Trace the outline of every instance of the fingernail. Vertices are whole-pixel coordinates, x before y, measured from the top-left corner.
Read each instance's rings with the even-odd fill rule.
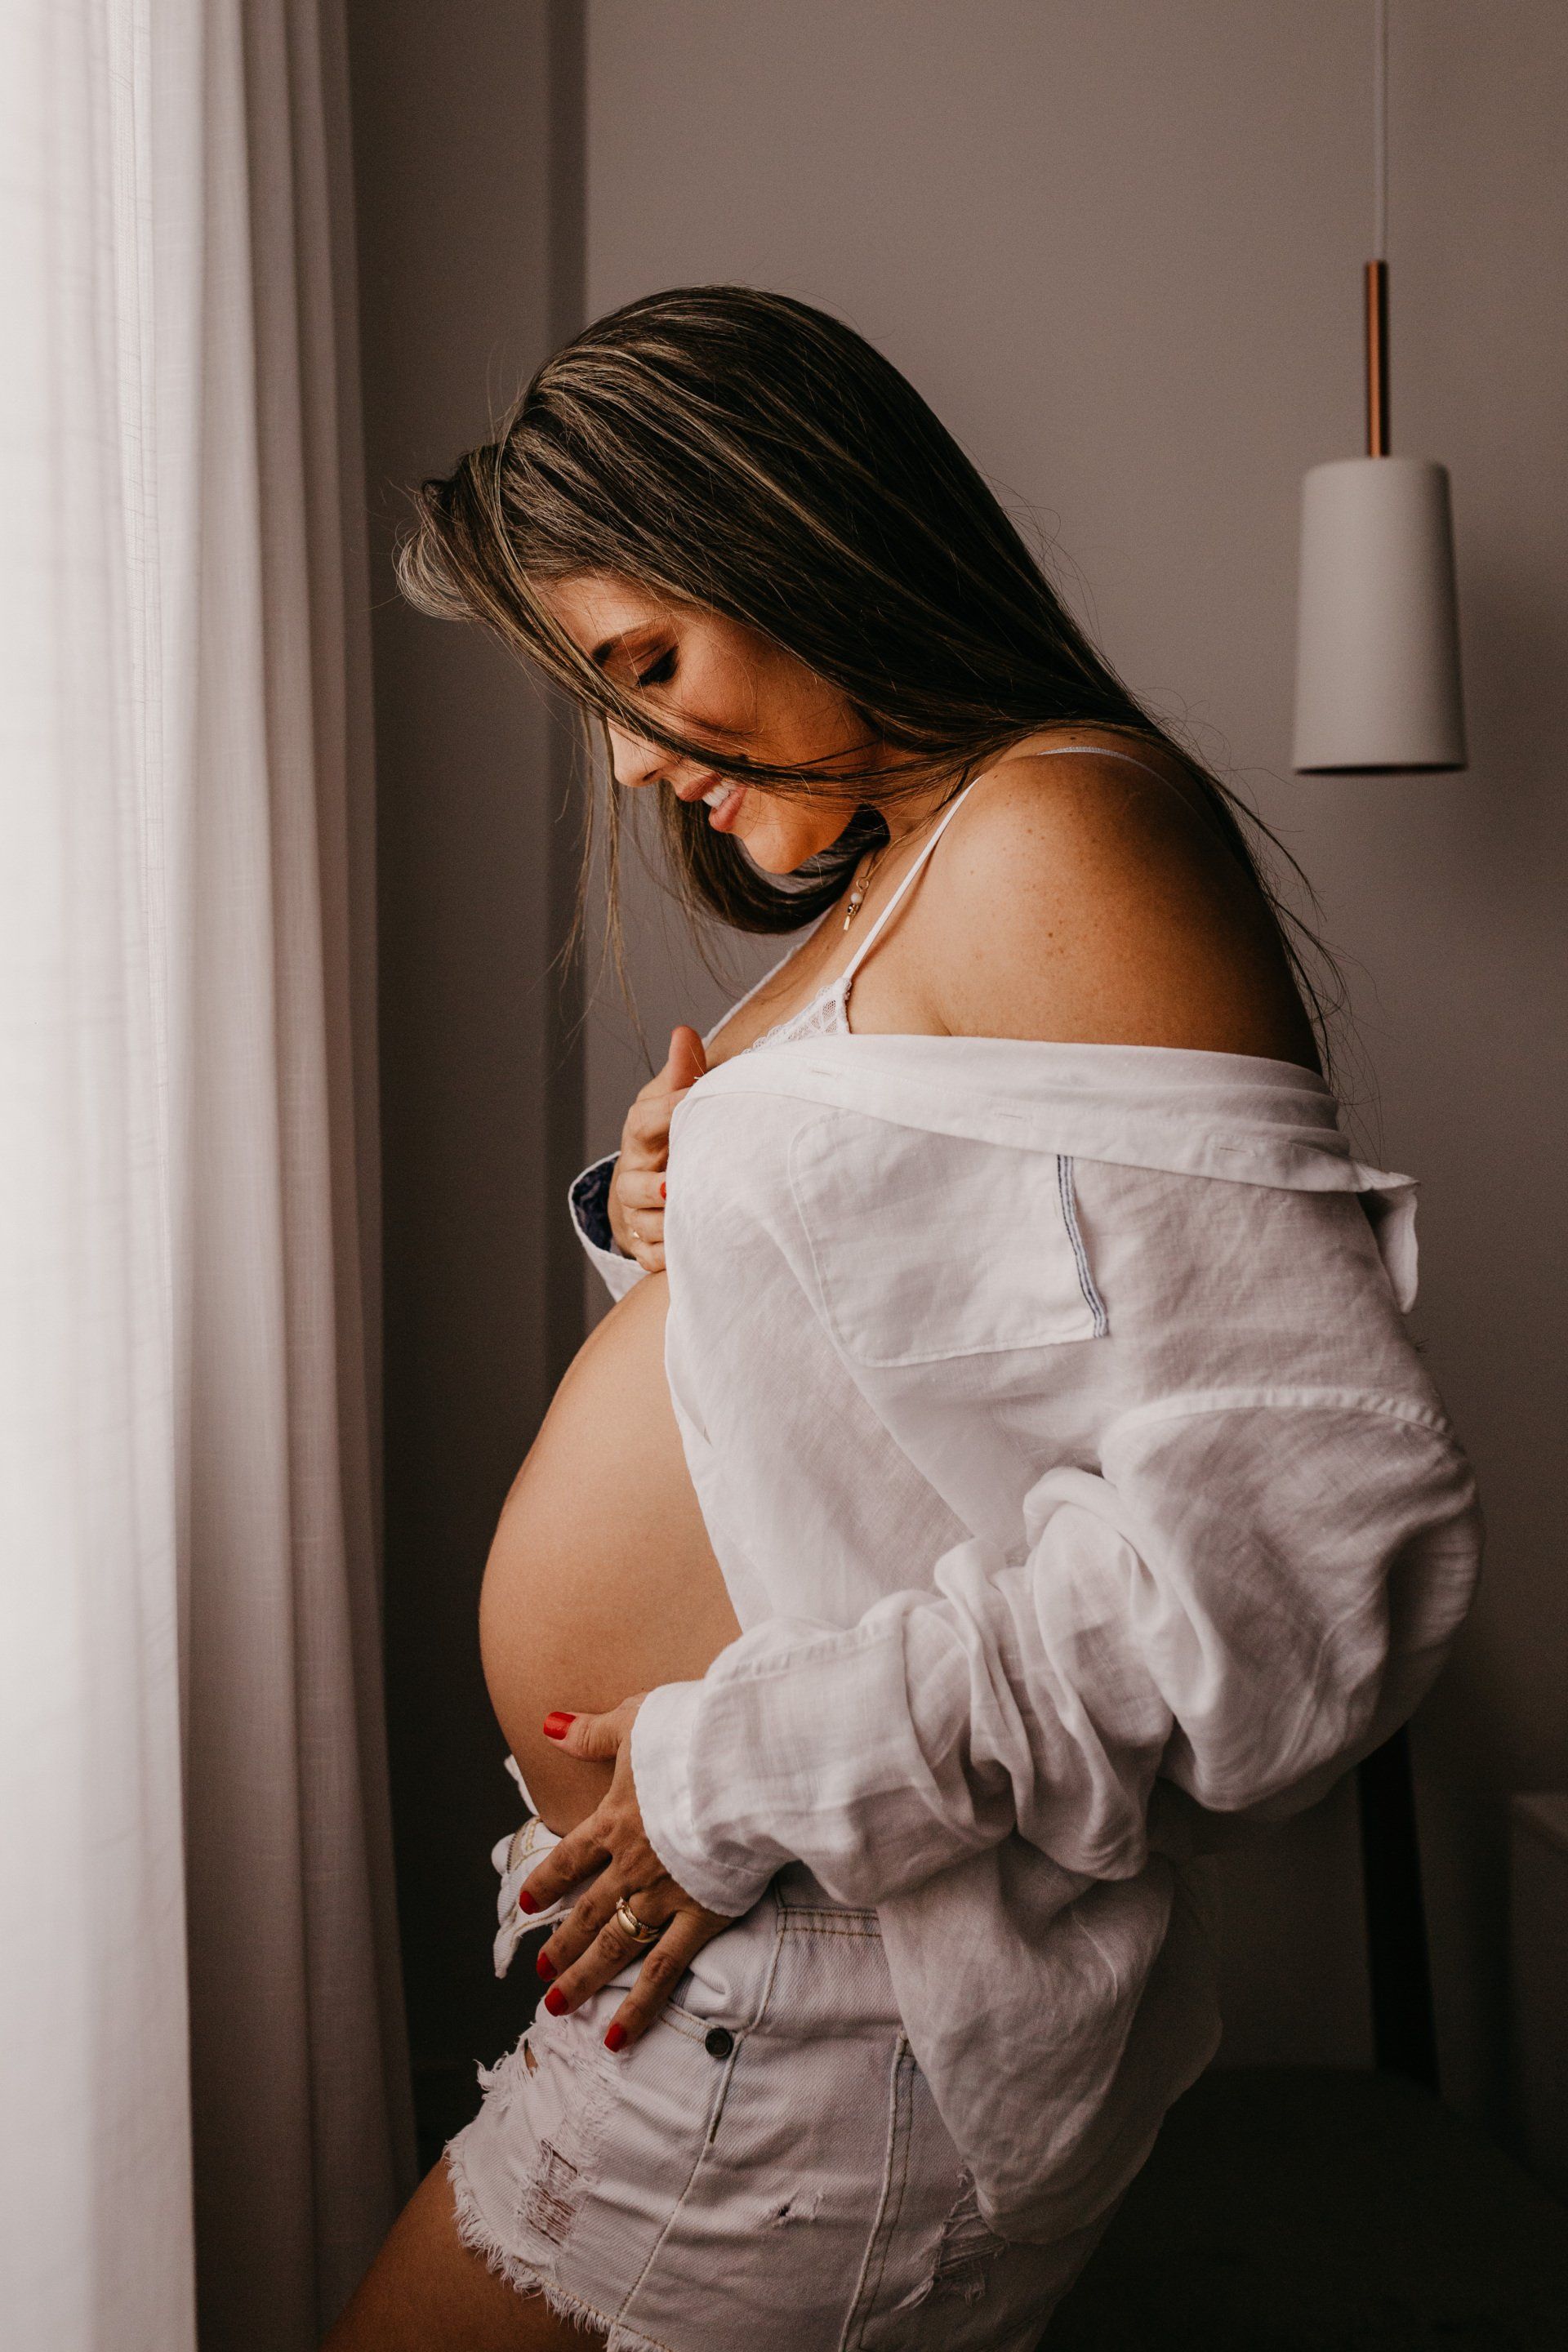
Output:
[[[517,1902],[519,1909],[526,1914],[532,1914],[538,1910],[539,1906],[535,1899],[529,1893],[526,1888],[521,1888],[518,1894]]]
[[[558,1986],[552,1985],[544,1996],[543,2006],[552,2015],[558,2016],[565,2012],[568,2005],[566,1998]]]
[[[547,1715],[543,1721],[542,1727],[544,1735],[558,1740],[563,1738],[576,1718],[574,1714],[556,1711]]]
[[[612,2023],[606,2032],[605,2038],[605,2046],[613,2053],[618,2052],[624,2045],[626,2040],[626,2029],[620,2023]]]
[[[540,1978],[549,1984],[558,1973],[556,1967],[545,1952],[541,1951],[536,1959],[536,1970]]]
[[[667,1197],[667,1182],[661,1181],[659,1189],[660,1196],[661,1200]]]

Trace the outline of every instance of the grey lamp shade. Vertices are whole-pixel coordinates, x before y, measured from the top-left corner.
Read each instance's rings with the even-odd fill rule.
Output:
[[[1310,469],[1303,484],[1294,770],[1304,772],[1453,770],[1466,767],[1448,472],[1436,460],[1384,456],[1331,461]]]

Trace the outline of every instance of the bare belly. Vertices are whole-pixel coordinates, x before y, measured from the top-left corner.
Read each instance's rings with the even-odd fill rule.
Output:
[[[567,1758],[541,1730],[550,1711],[600,1712],[663,1682],[698,1678],[739,1630],[700,1516],[670,1403],[662,1361],[668,1278],[648,1275],[597,1326],[568,1370],[505,1504],[488,1560],[480,1601],[481,1657],[490,1696],[502,1731],[548,1826],[562,1832],[591,1811],[608,1784],[609,1768]]]

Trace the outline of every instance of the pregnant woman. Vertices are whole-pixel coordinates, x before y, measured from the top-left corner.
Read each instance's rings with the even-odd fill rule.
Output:
[[[480,621],[572,692],[606,735],[615,789],[656,796],[674,879],[697,914],[803,940],[705,1040],[685,1027],[627,1117],[620,1151],[573,1186],[572,1213],[617,1301],[575,1360],[505,1506],[483,1587],[483,1663],[528,1817],[501,1847],[498,1968],[539,1927],[542,2007],[395,2228],[331,2341],[333,2352],[499,2352],[598,2340],[621,2352],[1026,2352],[1217,2039],[1201,1860],[1229,1833],[1313,1801],[1417,1704],[1467,1609],[1478,1562],[1471,1475],[1403,1327],[1415,1283],[1413,1186],[1356,1162],[1341,1130],[1283,920],[1223,789],[1144,712],[1076,626],[977,473],[905,380],[846,326],[783,297],[717,287],[650,298],[597,323],[545,365],[500,436],[425,490],[402,581],[423,609]]]

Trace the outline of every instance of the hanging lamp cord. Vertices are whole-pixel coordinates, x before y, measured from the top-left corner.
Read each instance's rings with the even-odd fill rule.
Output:
[[[1373,257],[1366,265],[1364,274],[1367,455],[1385,457],[1390,449],[1388,276],[1386,251],[1387,211],[1387,0],[1373,0]]]

